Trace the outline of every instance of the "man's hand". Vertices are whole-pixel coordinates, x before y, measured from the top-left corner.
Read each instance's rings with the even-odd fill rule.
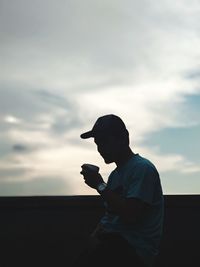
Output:
[[[97,189],[97,187],[100,183],[104,182],[102,176],[99,174],[97,169],[94,169],[89,166],[90,165],[84,164],[80,167],[82,167],[82,171],[79,173],[82,174],[86,184],[91,187],[95,189]]]

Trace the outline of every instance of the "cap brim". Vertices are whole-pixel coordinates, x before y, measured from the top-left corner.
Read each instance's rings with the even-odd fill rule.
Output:
[[[89,138],[94,137],[93,132],[91,131],[87,131],[89,132],[86,132],[80,135],[80,136],[82,139],[86,139]]]

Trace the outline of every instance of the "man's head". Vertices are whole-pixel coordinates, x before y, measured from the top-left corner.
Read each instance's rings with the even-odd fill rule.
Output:
[[[81,134],[81,138],[85,139],[93,137],[95,142],[97,146],[98,151],[104,159],[106,163],[110,163],[118,161],[117,160],[129,146],[129,134],[124,123],[121,118],[115,115],[111,114],[109,114],[98,118],[93,127],[91,130],[85,133]]]

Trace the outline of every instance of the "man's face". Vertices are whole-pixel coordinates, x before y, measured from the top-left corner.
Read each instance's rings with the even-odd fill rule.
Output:
[[[97,149],[100,154],[103,158],[105,162],[106,163],[108,164],[114,162],[117,158],[120,150],[118,140],[115,136],[102,136],[104,135],[93,138],[95,143],[96,143],[97,147]]]

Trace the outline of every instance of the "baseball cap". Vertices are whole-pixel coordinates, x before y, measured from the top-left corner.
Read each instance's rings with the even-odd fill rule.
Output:
[[[79,136],[83,139],[92,138],[90,137],[95,137],[102,134],[103,135],[109,135],[114,134],[116,135],[125,133],[127,130],[125,125],[121,118],[113,114],[107,114],[109,115],[105,115],[98,118],[93,127],[90,131],[84,133]]]

